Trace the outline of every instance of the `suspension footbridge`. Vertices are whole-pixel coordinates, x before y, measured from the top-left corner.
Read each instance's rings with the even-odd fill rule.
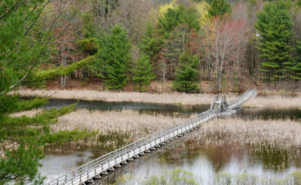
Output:
[[[195,130],[200,127],[203,123],[207,122],[213,119],[217,116],[224,112],[231,111],[238,109],[244,103],[256,95],[257,91],[256,87],[255,89],[250,88],[244,93],[238,97],[234,100],[227,102],[226,97],[222,96],[220,100],[219,100],[218,96],[214,96],[211,106],[207,111],[203,112],[197,116],[179,123],[169,128],[159,131],[130,144],[111,152],[106,154],[83,165],[77,168],[72,170],[70,173],[63,175],[56,179],[46,184],[49,185],[79,185],[91,183],[98,179],[101,179],[102,175],[108,174],[108,171],[114,171],[115,168],[119,168],[123,165],[125,165],[129,162],[142,156],[155,150],[160,147],[166,145],[164,144],[168,142],[184,135]]]

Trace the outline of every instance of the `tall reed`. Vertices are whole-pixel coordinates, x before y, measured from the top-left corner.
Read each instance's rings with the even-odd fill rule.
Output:
[[[37,96],[57,98],[58,99],[76,99],[93,101],[122,102],[132,102],[153,103],[176,104],[190,105],[211,104],[214,94],[191,94],[177,93],[153,94],[149,93],[127,92],[109,92],[105,91],[99,92],[100,91],[80,90],[55,90],[57,91],[49,90],[19,90],[18,93],[25,97]],[[256,97],[250,100],[244,104],[244,106],[251,107],[301,107],[301,100],[300,95],[292,97],[291,96],[273,95],[261,96]],[[235,93],[226,93],[227,100],[233,100],[239,95]]]

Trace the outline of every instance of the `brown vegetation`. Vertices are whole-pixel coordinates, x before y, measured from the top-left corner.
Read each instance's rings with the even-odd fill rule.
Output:
[[[188,94],[180,93],[160,94],[156,94],[133,92],[114,92],[104,91],[98,92],[100,91],[79,90],[75,91],[69,90],[58,90],[54,91],[40,90],[21,90],[17,92],[26,97],[35,96],[39,96],[46,97],[51,96],[52,98],[63,99],[73,99],[102,101],[115,102],[124,102],[122,101],[131,102],[157,103],[174,104],[186,104],[190,105],[203,104],[210,104],[212,100],[213,94]]]
[[[206,145],[218,145],[226,143],[253,143],[268,142],[287,147],[295,146],[293,147],[301,146],[301,121],[281,120],[262,120],[258,119],[254,120],[244,120],[237,118],[229,118],[227,119],[217,119],[203,124],[201,128],[197,132],[199,139],[205,141]],[[139,112],[130,110],[118,111],[92,111],[81,109],[59,118],[58,123],[52,126],[52,131],[67,130],[71,130],[76,128],[92,130],[95,130],[99,129],[99,134],[104,134],[109,131],[113,132],[130,133],[130,140],[132,141],[137,140],[147,135],[169,127],[185,119],[186,118],[178,118],[161,115],[157,115],[139,114]],[[15,115],[15,116],[28,115],[32,115],[37,111],[27,111],[22,114]]]
[[[92,91],[90,90],[55,90],[19,90],[18,93],[25,97],[38,96],[46,97],[50,97],[57,99],[76,99],[92,101],[122,102],[135,102],[152,103],[175,104],[190,105],[211,104],[212,100],[213,94],[193,94],[175,93],[153,94],[149,93],[127,92]],[[259,96],[251,99],[244,104],[244,106],[249,107],[281,107],[285,108],[292,107],[300,107],[301,103],[301,99],[299,94],[295,93],[296,96],[292,97],[274,93],[273,95],[265,96]],[[238,94],[228,93],[226,95],[228,101],[236,98]],[[258,92],[262,95],[264,93]]]
[[[98,135],[86,141],[80,142],[78,144],[90,146],[95,145],[100,145],[103,147],[112,147],[108,150],[116,149],[118,142],[122,141],[122,145],[130,143],[157,131],[170,127],[175,124],[180,122],[186,118],[178,118],[160,115],[155,115],[139,114],[139,112],[130,110],[118,111],[100,111],[78,110],[69,114],[59,118],[58,123],[52,126],[52,131],[67,130],[71,130],[75,128],[93,130],[99,130]],[[297,147],[301,147],[301,125],[300,121],[282,120],[243,120],[236,118],[229,118],[227,119],[217,119],[203,124],[201,128],[197,131],[193,132],[193,136],[189,139],[193,140],[194,145],[217,146],[231,144],[235,143],[237,145],[254,144],[265,145],[267,144],[283,148]],[[37,111],[27,111],[22,113],[14,114],[16,116],[28,115],[30,116],[34,115]],[[194,147],[186,145],[182,147]]]
[[[168,116],[158,115],[154,116],[145,114],[139,114],[139,112],[130,110],[118,111],[92,111],[81,109],[59,118],[58,123],[52,126],[52,131],[67,130],[71,130],[77,128],[83,129],[87,128],[89,130],[95,130],[99,129],[99,134],[104,134],[110,131],[116,131],[121,132],[130,133],[132,137],[136,140],[146,135],[160,130],[171,126],[179,122],[185,118],[173,118]]]
[[[285,120],[244,120],[236,118],[232,119],[225,119],[215,120],[204,124],[198,132],[199,137],[196,139],[208,146],[213,145],[215,146],[228,144],[235,143],[239,145],[252,144],[258,144],[263,145],[267,144],[283,148],[297,147],[301,147],[301,123],[297,121]]]

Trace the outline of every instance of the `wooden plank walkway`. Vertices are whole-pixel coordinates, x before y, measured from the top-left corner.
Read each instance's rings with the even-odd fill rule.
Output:
[[[226,98],[223,96],[219,102],[217,96],[215,96],[210,109],[204,112],[193,118],[187,120],[171,127],[160,131],[150,135],[128,145],[123,147],[104,155],[81,166],[71,171],[70,173],[64,175],[46,184],[53,185],[72,185],[87,184],[87,182],[93,182],[93,179],[100,179],[102,174],[107,174],[107,170],[114,170],[114,168],[118,168],[146,153],[150,152],[170,141],[178,137],[180,137],[198,128],[201,124],[213,119],[222,112],[222,104],[226,105],[227,110],[234,110],[238,108],[245,102],[256,95],[257,91],[257,88],[252,89],[250,88],[244,93],[240,96],[234,100],[230,102],[226,102]],[[217,109],[213,109],[216,102],[220,104]]]

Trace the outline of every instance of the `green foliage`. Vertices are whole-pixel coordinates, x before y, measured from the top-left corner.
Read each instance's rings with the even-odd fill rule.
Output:
[[[94,38],[87,38],[89,39],[84,39],[80,41],[80,47],[87,53],[91,55],[95,55],[93,54],[97,53],[98,47],[99,49],[98,40]]]
[[[300,171],[296,171],[291,174],[291,175],[294,179],[295,185],[301,185],[301,172]]]
[[[128,138],[130,138],[130,132],[111,131],[106,131],[108,132],[102,134],[98,136],[98,144],[102,150],[111,151],[122,147],[130,143],[132,141]]]
[[[137,67],[138,68],[134,69],[134,73],[133,82],[135,83],[134,87],[140,91],[145,91],[146,87],[143,87],[149,85],[151,80],[155,79],[155,75],[152,72],[152,65],[150,64],[150,60],[148,56],[144,54],[143,54],[138,58],[137,63]]]
[[[101,34],[98,39],[100,48],[99,46],[98,52],[94,55],[96,56],[92,63],[89,65],[88,66],[94,74],[100,78],[107,78],[108,74],[107,69],[104,67],[108,64],[109,64],[110,59],[110,55],[108,55],[110,51],[109,46],[110,42],[109,40],[110,35],[106,33],[102,34]]]
[[[176,185],[174,184],[181,185],[197,185],[197,183],[195,179],[194,178],[193,173],[180,169],[175,169],[175,170],[162,174],[164,175],[158,176],[152,176],[147,180],[143,182],[143,184],[148,185],[157,185],[161,184],[170,185]]]
[[[82,23],[82,33],[84,38],[79,42],[81,49],[85,52],[90,55],[95,55],[93,54],[97,53],[98,47],[99,49],[98,40],[94,37],[96,37],[95,25],[93,22],[93,16],[90,12],[86,12],[81,15]]]
[[[31,182],[35,180],[36,178],[36,174],[38,173],[38,169],[41,165],[38,163],[41,158],[42,160],[43,156],[42,152],[40,149],[33,146],[28,146],[28,149],[26,149],[21,145],[16,152],[9,152],[8,150],[6,154],[7,160],[0,159],[0,184],[4,184],[8,182],[12,179],[17,179],[22,178],[20,184],[24,184],[22,182],[27,181]],[[28,179],[23,179],[24,177],[28,177]]]
[[[152,25],[149,22],[146,28],[146,31],[145,36],[144,34],[141,40],[140,49],[141,53],[142,52],[149,56],[151,60],[155,60],[158,56],[163,46],[163,39],[159,37],[156,36]]]
[[[274,80],[274,81],[279,79],[286,78],[290,71],[290,68],[293,64],[293,60],[290,54],[293,49],[292,48],[289,43],[292,38],[293,33],[292,30],[292,25],[293,25],[286,2],[279,0],[276,1],[265,4],[264,9],[257,14],[257,21],[255,26],[258,31],[260,35],[257,42],[259,51],[261,52],[260,57],[264,59],[261,63],[260,70],[262,72],[261,79]]]
[[[90,56],[80,61],[76,62],[64,67],[62,66],[59,67],[54,69],[44,70],[41,71],[37,69],[32,71],[27,80],[26,81],[26,82],[33,81],[37,81],[41,80],[52,79],[57,77],[66,75],[76,71],[77,70],[82,68],[92,63],[95,58],[95,56]]]
[[[160,33],[166,38],[168,38],[171,31],[180,24],[183,23],[189,25],[190,30],[192,28],[199,30],[200,26],[200,15],[199,15],[197,10],[193,7],[188,7],[190,8],[185,9],[184,5],[180,4],[176,9],[168,9],[164,14],[159,16],[158,20],[158,24],[157,26]]]
[[[105,78],[105,82],[108,88],[114,90],[123,89],[126,84],[129,80],[127,73],[131,70],[129,63],[131,59],[130,50],[130,41],[128,37],[127,32],[124,28],[119,25],[115,25],[111,30],[111,34],[104,33],[100,39],[100,44],[98,44],[102,47],[98,50],[97,57],[94,61],[93,64],[89,66],[99,77]]]
[[[57,109],[44,110],[36,114],[32,117],[25,116],[15,117],[11,117],[8,113],[18,112],[24,110],[28,110],[39,107],[44,104],[48,103],[47,99],[36,98],[32,100],[19,100],[19,95],[2,95],[0,98],[0,143],[9,141],[18,143],[19,147],[17,151],[7,152],[7,158],[0,159],[0,183],[10,181],[10,176],[14,176],[22,182],[25,181],[34,181],[38,171],[37,169],[40,165],[38,160],[42,158],[42,153],[41,146],[47,143],[51,143],[55,142],[60,143],[87,138],[96,134],[96,131],[88,132],[90,131],[84,130],[62,131],[55,133],[51,133],[50,125],[56,123],[58,117],[69,113],[75,109],[75,105],[70,106]]]
[[[224,17],[224,15],[229,14],[231,14],[232,10],[231,5],[225,0],[213,0],[207,8],[208,12],[208,16],[209,18],[216,17]]]
[[[169,38],[165,43],[164,54],[164,55],[168,60],[168,62],[174,66],[172,71],[176,70],[174,68],[178,65],[180,56],[184,53],[186,49],[187,35],[189,34],[190,30],[188,25],[186,24],[180,24],[170,33]]]
[[[95,24],[93,22],[93,16],[90,12],[86,12],[82,14],[81,17],[83,23],[82,27],[82,31],[84,38],[91,38],[95,37],[96,33],[95,32]]]
[[[76,130],[71,132],[67,131],[56,133],[52,133],[50,129],[50,125],[56,123],[59,116],[67,114],[74,110],[75,105],[58,109],[43,110],[32,117],[25,116],[17,117],[13,117],[9,114],[12,113],[37,108],[48,103],[47,99],[37,98],[30,100],[21,100],[19,95],[10,92],[20,84],[26,82],[38,82],[68,74],[87,65],[92,61],[94,57],[90,57],[81,61],[73,63],[67,67],[60,67],[56,69],[42,70],[38,67],[49,61],[50,54],[53,50],[53,41],[48,37],[51,33],[40,31],[39,25],[41,13],[50,1],[38,0],[19,1],[11,0],[7,0],[0,3],[0,103],[0,147],[6,143],[15,143],[19,146],[17,150],[6,151],[6,158],[0,158],[0,184],[14,183],[12,179],[16,179],[15,183],[22,184],[26,183],[41,184],[43,179],[37,176],[39,164],[39,160],[43,157],[42,152],[42,147],[54,137],[59,138],[61,142],[85,138],[96,133],[94,132],[82,131]]]
[[[49,134],[44,138],[46,143],[57,143],[59,144],[67,142],[75,141],[87,138],[97,134],[98,132],[98,130],[90,132],[86,129],[83,130],[75,129],[76,130],[68,131],[69,130],[61,131]]]
[[[173,89],[175,89],[181,92],[196,93],[200,92],[200,88],[196,85],[198,84],[193,84],[193,80],[194,82],[196,80],[196,76],[198,73],[198,72],[197,68],[200,62],[199,56],[195,55],[182,54],[180,57],[180,62],[179,66],[176,71],[176,80],[173,85]]]
[[[301,80],[301,42],[299,41],[297,41],[297,51],[298,55],[296,59],[297,59],[295,63],[292,66],[288,67],[288,68],[294,72],[292,76],[290,77],[293,79],[297,80]]]
[[[0,74],[0,92],[7,91],[14,84],[18,83],[32,68],[36,66],[38,62],[48,60],[49,58],[49,52],[53,50],[50,44],[45,43],[47,36],[50,33],[37,34],[33,31],[36,26],[37,20],[47,3],[43,1],[38,0],[22,1],[8,0],[0,4]]]

